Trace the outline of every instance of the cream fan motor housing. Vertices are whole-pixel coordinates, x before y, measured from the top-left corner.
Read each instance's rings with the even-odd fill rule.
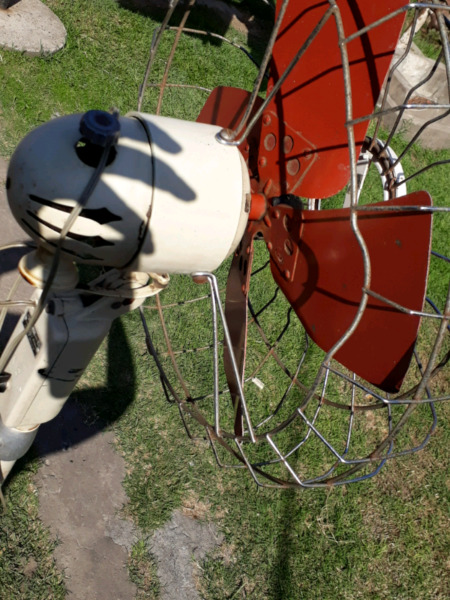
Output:
[[[220,144],[215,137],[220,128],[214,126],[137,113],[120,118],[120,137],[111,151],[105,168],[86,205],[70,230],[62,247],[66,256],[76,262],[148,272],[189,273],[202,270],[213,271],[234,250],[243,234],[248,217],[250,185],[246,165],[237,148]],[[18,146],[11,160],[7,180],[8,200],[14,216],[27,233],[48,250],[53,251],[70,212],[81,196],[99,161],[101,148],[84,143],[79,127],[82,114],[58,118],[32,131]]]

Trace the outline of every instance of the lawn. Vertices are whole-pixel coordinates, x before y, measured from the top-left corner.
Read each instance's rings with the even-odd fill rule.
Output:
[[[154,563],[142,540],[170,519],[174,508],[215,523],[226,539],[202,564],[199,591],[205,600],[253,598],[263,600],[332,599],[402,599],[444,600],[450,596],[448,553],[450,545],[448,507],[449,404],[436,406],[439,422],[430,444],[420,453],[387,464],[380,474],[367,482],[333,488],[302,491],[259,489],[244,469],[219,469],[201,428],[192,423],[194,442],[187,437],[176,406],[166,400],[155,363],[147,352],[140,317],[136,311],[115,325],[73,394],[89,406],[90,418],[104,423],[116,433],[118,450],[128,463],[124,485],[130,501],[123,511],[141,530],[143,539],[134,546],[129,562],[130,574],[138,586],[140,599],[159,597],[154,582]],[[45,0],[65,24],[68,33],[67,46],[53,57],[32,58],[0,50],[0,153],[8,159],[20,139],[33,128],[56,115],[115,107],[123,114],[135,109],[152,36],[161,18],[145,9],[145,2],[119,0]],[[3,514],[0,535],[0,598],[42,599],[63,597],[63,578],[52,558],[54,543],[37,517],[38,500],[32,478],[40,459],[33,456],[19,463],[5,489],[7,511]],[[181,304],[196,293],[207,295],[207,288],[177,276],[161,296],[174,349],[194,397],[209,393],[211,385],[209,297],[192,304]],[[172,81],[209,87],[222,84],[250,89],[257,70],[241,51],[216,40],[187,36],[182,40],[171,70]],[[258,35],[249,38],[213,17],[205,8],[194,11],[192,26],[214,28],[247,48],[260,59],[270,12],[262,2],[251,0],[241,5],[256,12],[262,26]],[[206,97],[203,91],[169,89],[161,113],[194,120]],[[283,392],[285,381],[274,372],[272,359],[258,376],[265,386],[262,391],[251,381],[248,387],[255,410],[262,410]],[[428,189],[438,206],[448,206],[448,164],[426,172],[410,189]],[[302,326],[295,321],[279,345],[288,365],[294,370],[303,342]],[[432,264],[428,291],[441,309],[448,278],[448,265],[436,259]],[[289,312],[285,300],[277,297],[263,323],[273,340],[278,337]],[[449,160],[449,151],[434,153],[416,145],[403,165],[409,172],[436,160]],[[274,295],[266,270],[255,276],[254,307],[257,312]],[[433,250],[448,254],[448,214],[435,220]],[[356,432],[358,444],[374,443],[378,417],[372,412]],[[133,381],[108,376],[109,361],[122,355],[129,361]],[[174,34],[167,34],[155,63],[151,81],[160,80]],[[163,337],[153,302],[144,309],[155,344],[162,348]],[[303,377],[311,384],[323,353],[310,347]],[[316,474],[322,450],[313,446],[299,467]],[[264,349],[259,336],[250,330],[249,372]],[[331,412],[324,412],[323,425],[333,438],[340,426]],[[155,111],[157,91],[147,90],[142,110]],[[423,432],[423,423],[417,418],[408,434],[413,438]],[[255,269],[266,262],[265,247],[258,246]],[[228,264],[216,272],[221,290],[225,286]],[[429,426],[429,408],[417,412]],[[392,144],[398,152],[405,143],[399,136]],[[438,384],[448,389],[448,371]],[[108,398],[94,391],[107,385]],[[170,360],[162,353],[161,360],[170,372]],[[294,403],[300,399],[293,394],[288,401]],[[121,410],[125,396],[128,406]]]

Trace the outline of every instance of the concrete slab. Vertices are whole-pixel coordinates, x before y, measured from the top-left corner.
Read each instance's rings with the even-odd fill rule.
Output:
[[[19,226],[12,215],[7,202],[5,185],[7,173],[7,162],[0,156],[0,246],[4,246],[15,242],[23,242],[29,239],[25,232]],[[18,278],[17,266],[20,259],[28,250],[20,247],[6,249],[0,252],[0,299],[6,299],[13,285]],[[3,348],[17,321],[21,313],[20,309],[9,309],[0,336],[0,349]],[[14,299],[25,300],[29,299],[32,289],[21,277],[19,280],[19,287],[14,295]]]
[[[0,46],[9,50],[15,50],[30,55],[53,54],[64,47],[67,35],[65,27],[55,14],[39,0],[14,0],[7,10],[0,10]]]
[[[449,103],[447,76],[445,66],[442,62],[437,68],[432,77],[417,88],[408,103],[424,105],[422,110],[406,110],[401,120],[399,130],[406,139],[411,139],[425,124],[433,119],[437,118],[436,122],[430,124],[420,135],[421,146],[435,150],[450,148],[450,114],[440,119],[449,109],[435,109],[432,105]],[[387,100],[386,108],[393,108],[404,103],[405,99],[412,88],[419,85],[431,71],[435,61],[425,57],[416,45],[412,44],[411,50],[398,68],[394,71]],[[383,117],[382,121],[384,128],[391,129],[397,117],[398,112],[394,112]],[[401,41],[396,50],[393,61],[397,61],[403,54],[406,48],[405,42]]]
[[[6,191],[5,185],[7,176],[8,162],[0,156],[0,244],[3,245],[18,240],[25,240],[27,237],[24,231],[16,222],[12,215],[7,202]]]
[[[39,516],[59,542],[55,552],[55,558],[58,566],[65,571],[67,592],[66,600],[134,600],[137,593],[136,586],[130,581],[127,569],[128,553],[139,538],[132,524],[120,518],[117,513],[128,500],[121,484],[125,474],[125,462],[113,449],[114,436],[112,432],[103,432],[94,426],[86,425],[80,406],[70,399],[60,414],[52,421],[41,426],[34,444],[40,454],[45,459],[35,478],[39,493]]]

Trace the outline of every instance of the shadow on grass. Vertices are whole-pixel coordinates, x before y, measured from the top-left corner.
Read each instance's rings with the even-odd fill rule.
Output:
[[[298,491],[294,489],[290,489],[279,493],[282,494],[281,500],[282,506],[279,519],[279,528],[280,534],[277,538],[276,547],[276,558],[271,576],[271,598],[274,600],[285,600],[290,597],[294,593],[294,589],[290,563],[290,558],[297,548],[292,536],[292,525],[293,515],[298,509]]]
[[[242,33],[246,33],[248,47],[254,59],[259,63],[263,55],[272,27],[274,19],[274,10],[270,5],[257,0],[244,0],[239,3],[221,0],[197,0],[186,23],[187,28],[206,30],[225,37],[231,25]],[[169,7],[169,0],[117,0],[118,4],[123,8],[154,19],[159,22],[163,21]],[[174,26],[178,25],[187,7],[187,2],[181,1],[170,20],[169,25]],[[208,36],[199,37],[205,45],[211,45],[220,46],[223,42],[216,38]]]

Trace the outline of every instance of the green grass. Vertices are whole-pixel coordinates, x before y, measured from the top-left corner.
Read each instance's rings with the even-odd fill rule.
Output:
[[[400,599],[443,600],[448,597],[448,485],[445,475],[448,464],[446,453],[449,444],[448,405],[436,407],[441,421],[430,445],[421,453],[387,465],[378,477],[364,484],[304,492],[259,489],[243,469],[218,469],[201,429],[191,422],[197,441],[187,439],[176,407],[165,400],[154,363],[147,353],[138,314],[130,314],[115,325],[74,393],[89,408],[91,417],[114,428],[128,470],[124,485],[131,502],[123,510],[141,529],[144,537],[169,520],[174,508],[214,521],[225,536],[225,543],[207,556],[199,583],[202,598],[213,600],[249,598],[265,600],[336,599]],[[50,58],[32,58],[2,51],[0,64],[1,106],[0,153],[8,157],[19,140],[32,128],[48,120],[52,115],[115,106],[123,113],[135,109],[152,34],[158,23],[143,12],[135,12],[112,0],[46,1],[65,23],[69,37],[65,49]],[[52,557],[54,545],[37,517],[37,499],[31,479],[39,460],[32,458],[19,466],[5,489],[8,511],[2,518],[0,536],[0,598],[64,598],[62,576],[55,568]],[[211,87],[219,83],[250,88],[256,69],[235,49],[190,37],[184,39],[173,64],[172,78],[185,83],[201,83]],[[191,350],[210,342],[210,320],[207,301],[175,308],[167,324],[177,349]],[[141,540],[134,548],[128,564],[141,598],[158,598],[154,563]],[[179,359],[194,396],[207,393],[212,385],[210,352],[181,354]],[[285,378],[273,374],[273,360],[258,375],[266,385],[262,393],[252,384],[248,385],[249,403],[261,417],[287,385]],[[194,118],[205,99],[201,93],[168,91],[162,113]],[[448,164],[427,172],[410,189],[428,189],[437,205],[448,205]],[[174,277],[169,289],[160,296],[164,304],[181,301],[195,292],[206,293],[206,286],[194,286],[187,277]],[[294,369],[303,338],[301,326],[296,322],[279,344],[290,370]],[[428,290],[441,307],[449,267],[437,260],[433,262]],[[269,315],[262,317],[264,327],[276,339],[286,319],[286,303],[277,298]],[[416,146],[403,165],[409,173],[432,161],[449,157],[449,151],[437,154]],[[355,434],[358,447],[375,442],[378,416],[361,418]],[[327,460],[323,448],[313,444],[302,459],[295,459],[297,467],[317,474],[320,461]],[[342,443],[342,418],[325,409],[319,425],[338,443]],[[448,216],[435,218],[433,248],[448,254]],[[267,270],[260,273],[254,302],[256,311],[272,297]],[[311,385],[323,352],[311,347],[303,374],[304,382]],[[265,349],[252,329],[248,370],[253,368]],[[159,79],[171,44],[163,42],[152,81]],[[161,343],[161,330],[155,313],[147,309],[149,325],[157,343]],[[301,399],[300,391],[290,395],[280,415],[287,416]],[[156,97],[150,90],[145,97],[144,110],[154,110]],[[337,382],[329,388],[334,400],[339,398],[342,391]],[[226,264],[216,273],[222,288],[226,280]],[[299,432],[295,428],[280,443],[288,445]],[[263,246],[258,245],[257,265],[266,260]],[[413,421],[409,436],[418,436],[421,424]],[[244,38],[230,29],[229,36],[242,43]],[[222,399],[231,421],[231,408],[226,398]],[[195,21],[200,25],[208,18],[202,13]],[[405,142],[396,137],[396,152]],[[250,50],[258,54],[261,50],[255,42]],[[161,358],[170,371],[169,360]],[[261,449],[264,458],[271,454]]]
[[[29,464],[30,456],[25,461],[20,461],[14,477],[5,486],[7,508],[0,514],[0,579],[1,583],[0,598],[10,599],[33,600],[40,598],[51,598],[62,600],[65,596],[65,587],[62,574],[56,567],[52,553],[56,544],[38,518],[38,502],[37,491],[31,477],[37,468],[37,460]]]

